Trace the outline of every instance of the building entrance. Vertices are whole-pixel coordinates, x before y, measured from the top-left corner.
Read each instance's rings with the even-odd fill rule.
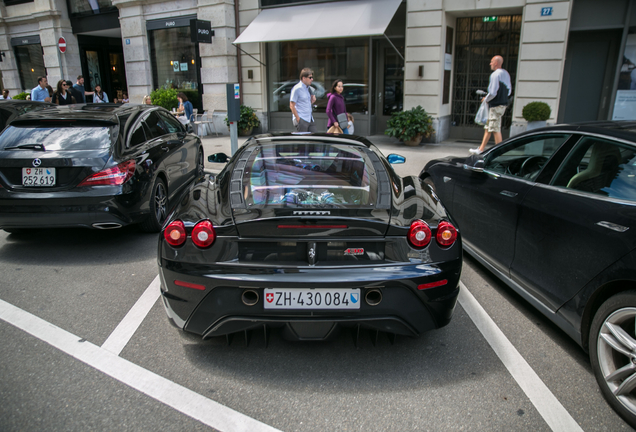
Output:
[[[78,35],[82,73],[85,81],[84,86],[87,91],[92,91],[96,85],[100,85],[102,89],[108,96],[110,103],[116,98],[121,99],[124,92],[127,92],[127,86],[122,42],[120,38],[96,37],[90,36]],[[92,102],[91,96],[87,96],[87,103]],[[74,81],[76,77],[69,77]]]
[[[387,122],[391,117],[392,114],[403,110],[404,60],[404,38],[394,38],[392,41],[395,47],[391,46],[387,40],[377,40],[374,45],[375,61],[374,71],[376,71],[374,90],[373,95],[374,101],[373,110],[375,133],[383,134],[387,127]],[[402,54],[401,58],[395,48]]]
[[[483,127],[474,123],[474,119],[480,105],[480,97],[476,94],[477,90],[487,90],[491,72],[489,64],[493,56],[500,55],[504,58],[503,66],[510,74],[512,83],[516,83],[516,77],[520,40],[522,15],[511,15],[507,16],[458,18],[456,26],[456,39],[454,63],[455,73],[453,84],[452,101],[452,125],[450,131],[451,138],[464,139],[481,139],[483,135]],[[502,120],[502,134],[504,138],[508,137],[512,118],[512,99],[510,105],[506,111]],[[513,98],[515,90],[513,86],[512,93]]]

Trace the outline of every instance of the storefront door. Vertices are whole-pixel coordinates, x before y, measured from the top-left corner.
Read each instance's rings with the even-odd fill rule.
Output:
[[[115,38],[93,37],[79,35],[78,39],[80,46],[80,52],[82,68],[82,72],[85,82],[84,84],[87,91],[92,91],[96,85],[100,85],[103,91],[106,93],[111,103],[115,97],[121,99],[124,92],[127,92],[127,83],[126,78],[122,44],[120,39]],[[91,96],[87,96],[87,103],[92,102]],[[74,81],[75,77],[70,77]]]
[[[403,59],[404,53],[404,39],[392,40],[395,49],[387,40],[378,40],[374,45],[376,64],[374,71],[376,73],[374,90],[374,102],[375,134],[383,134],[387,126],[387,122],[391,117],[391,113],[402,111],[403,107],[404,63]],[[399,50],[402,57],[397,53],[395,48]]]

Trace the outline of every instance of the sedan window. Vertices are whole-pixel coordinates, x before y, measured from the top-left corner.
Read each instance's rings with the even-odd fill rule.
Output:
[[[553,181],[553,185],[586,192],[613,198],[636,201],[636,147],[594,137],[584,137],[577,145],[563,163]]]
[[[496,149],[488,155],[485,162],[484,169],[493,172],[522,178],[534,181],[546,163],[552,156],[570,136],[569,134],[546,134],[522,138]]]
[[[55,150],[88,150],[109,148],[111,144],[111,133],[114,133],[114,129],[106,126],[90,127],[19,127],[9,126],[0,136],[0,150],[7,149],[26,148],[33,145],[41,145],[46,151]],[[115,139],[116,135],[112,137]]]
[[[170,133],[174,133],[183,132],[183,129],[181,123],[171,115],[163,112],[159,112],[159,114],[161,118],[165,124],[167,128]]]
[[[157,138],[166,134],[169,133],[166,126],[164,124],[160,119],[156,112],[151,112],[149,116],[143,121],[146,125],[150,133],[150,138]]]

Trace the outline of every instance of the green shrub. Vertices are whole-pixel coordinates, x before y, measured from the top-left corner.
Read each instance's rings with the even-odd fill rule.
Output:
[[[420,105],[409,110],[393,113],[391,118],[387,123],[386,135],[397,138],[403,141],[411,141],[418,135],[429,138],[434,132],[432,125],[432,119]]]
[[[550,106],[546,102],[534,101],[536,102],[531,102],[524,106],[522,112],[522,116],[525,120],[529,122],[536,121],[544,121],[550,119],[551,110]]]
[[[256,128],[260,125],[260,121],[257,116],[254,109],[248,106],[242,105],[240,107],[240,118],[237,127],[239,132],[242,131],[251,129]],[[229,128],[229,121],[227,117],[225,119],[225,123]]]
[[[18,94],[14,96],[13,95],[13,99],[18,100],[26,100],[27,96],[31,94],[27,92],[22,92]]]
[[[178,107],[177,91],[174,89],[159,89],[152,91],[150,95],[153,105],[160,106],[168,110],[171,110]]]

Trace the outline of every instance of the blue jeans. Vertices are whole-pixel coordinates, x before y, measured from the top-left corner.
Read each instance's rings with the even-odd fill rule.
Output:
[[[348,129],[349,128],[341,128],[343,132],[343,134],[349,134]]]

